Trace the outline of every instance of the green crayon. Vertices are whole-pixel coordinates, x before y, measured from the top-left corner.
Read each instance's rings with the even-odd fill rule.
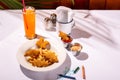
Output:
[[[81,68],[77,67],[74,71],[74,73],[79,72],[77,71]]]

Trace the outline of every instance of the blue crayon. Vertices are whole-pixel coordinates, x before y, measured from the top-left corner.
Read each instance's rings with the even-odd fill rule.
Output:
[[[77,79],[74,77],[64,75],[60,74],[58,75],[61,77],[62,77],[75,80]]]

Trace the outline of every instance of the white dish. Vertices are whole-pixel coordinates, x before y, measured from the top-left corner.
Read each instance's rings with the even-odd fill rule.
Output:
[[[34,46],[35,46],[35,44],[37,40],[38,39],[33,39],[35,40],[31,40],[23,44],[19,49],[17,54],[17,58],[20,65],[27,69],[34,71],[40,71],[38,72],[49,71],[55,69],[56,69],[63,64],[66,58],[66,53],[65,48],[61,46],[60,48],[60,44],[56,44],[54,40],[50,39],[46,39],[50,42],[51,46],[51,50],[55,51],[56,54],[58,58],[59,62],[57,63],[55,63],[47,67],[41,67],[43,68],[37,67],[32,66],[29,62],[27,62],[24,56],[25,52],[25,51]]]

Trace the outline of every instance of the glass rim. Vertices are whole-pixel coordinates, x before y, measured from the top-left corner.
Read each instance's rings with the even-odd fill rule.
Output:
[[[32,9],[32,12],[35,12],[35,7],[31,6],[25,6],[26,11],[27,10],[30,8],[31,11]],[[23,7],[22,12],[25,12]]]

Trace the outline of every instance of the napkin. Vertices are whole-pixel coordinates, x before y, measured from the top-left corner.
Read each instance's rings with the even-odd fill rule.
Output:
[[[66,23],[72,21],[74,13],[73,13],[72,9],[64,6],[60,6],[56,8],[57,18],[58,23],[59,22],[63,22]]]

